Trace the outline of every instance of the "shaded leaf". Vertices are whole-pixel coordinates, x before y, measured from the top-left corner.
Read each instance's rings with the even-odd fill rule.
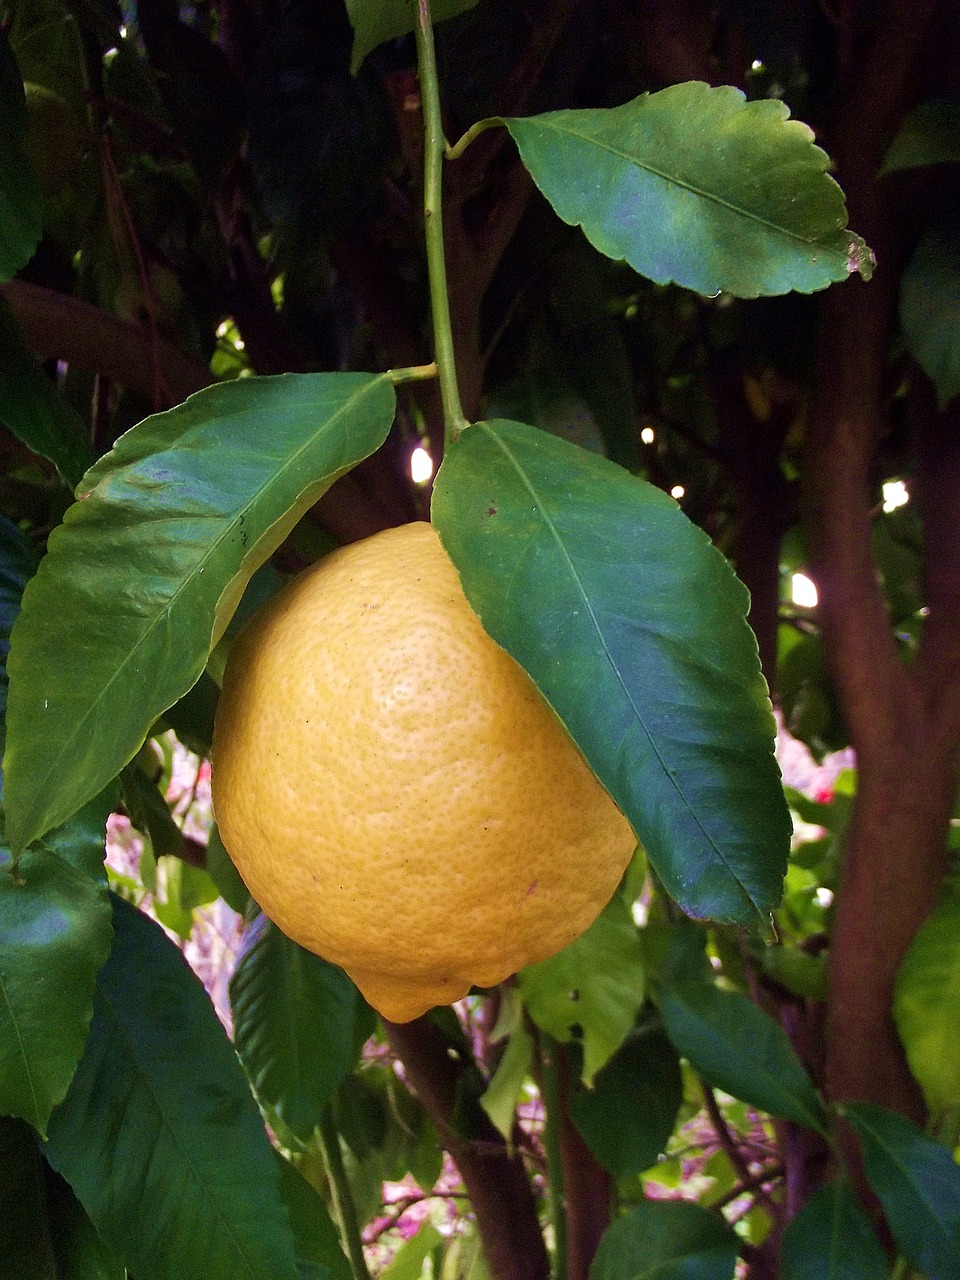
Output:
[[[650,1168],[664,1149],[675,1125],[683,1093],[679,1059],[672,1044],[659,1028],[645,1028],[632,1034],[595,1078],[591,1089],[578,1091],[572,1099],[571,1111],[576,1126],[599,1163],[617,1177],[632,1176]]]
[[[582,227],[589,240],[608,257],[625,260],[638,272],[660,284],[674,282],[709,296],[724,291],[746,298],[796,291],[810,293],[857,272],[870,277],[873,257],[863,241],[847,229],[843,192],[826,171],[829,161],[806,125],[790,118],[787,106],[776,98],[747,102],[738,89],[695,82],[680,83],[612,109],[566,110],[503,120],[536,184],[564,221]]]
[[[247,931],[243,953],[230,983],[235,1045],[261,1104],[303,1145],[309,1144],[320,1124],[321,1112],[354,1064],[358,1050],[358,1024],[362,1024],[367,1035],[372,1029],[372,1016],[353,983],[342,970],[294,943],[261,913]]]
[[[940,408],[945,407],[960,391],[960,268],[960,217],[953,207],[941,206],[929,216],[927,224],[901,279],[900,319],[908,349],[935,385]]]
[[[796,1217],[789,1222],[783,1234],[781,1253],[784,1280],[887,1280],[890,1268],[886,1253],[858,1199],[846,1181],[838,1180],[821,1187],[809,1199]]]
[[[820,1098],[782,1027],[742,994],[722,990],[711,983],[677,982],[663,989],[661,1010],[666,1030],[677,1050],[710,1084],[764,1111],[816,1130],[826,1132]]]
[[[45,1153],[52,1166],[67,1179],[103,1238],[140,1280],[290,1280],[296,1275],[292,1240],[281,1203],[271,1148],[238,1061],[198,980],[159,927],[122,900],[113,898],[115,945],[99,976],[87,1049],[65,1100],[52,1116]]]
[[[126,1280],[126,1269],[114,1253],[104,1244],[83,1208],[64,1179],[45,1163],[46,1192],[51,1235],[56,1264],[56,1280]]]
[[[867,1179],[880,1201],[896,1243],[909,1262],[931,1280],[956,1280],[960,1255],[960,1171],[949,1150],[927,1138],[919,1127],[899,1114],[871,1103],[845,1103],[841,1111],[860,1137]]]
[[[367,54],[384,42],[414,32],[416,19],[416,6],[407,0],[346,0],[346,8],[355,33],[351,61],[351,72],[356,73]],[[451,18],[473,7],[478,0],[432,0],[431,15],[434,23]]]
[[[0,282],[7,281],[30,260],[42,234],[42,198],[26,155],[24,146],[27,127],[27,114],[23,82],[5,32],[0,30],[0,119],[3,123],[0,133]]]
[[[38,560],[31,543],[17,527],[4,517],[0,516],[0,749],[5,738],[5,719],[8,685],[6,667],[11,629],[19,612],[22,594],[27,581],[36,569]],[[0,774],[0,795],[2,795],[2,774]]]
[[[112,928],[103,867],[106,819],[115,791],[97,798],[41,845],[28,850],[15,866],[8,850],[0,847],[0,1113],[22,1118],[44,1135],[53,1107],[63,1099],[81,1055],[91,1018],[95,976],[110,951]]]
[[[405,1241],[393,1259],[381,1274],[381,1280],[420,1280],[425,1260],[443,1239],[436,1227],[430,1221],[424,1221],[414,1236]]]
[[[218,829],[214,824],[209,833],[207,847],[207,871],[217,887],[221,896],[230,908],[242,916],[246,912],[250,896],[219,835]]]
[[[325,1203],[314,1189],[286,1159],[275,1153],[281,1195],[294,1238],[299,1280],[351,1280],[352,1272],[346,1256],[341,1246],[338,1234]]]
[[[604,1234],[590,1269],[590,1280],[732,1280],[738,1251],[738,1238],[720,1216],[693,1202],[673,1201],[647,1201],[613,1223]]]
[[[48,553],[27,588],[11,642],[6,773],[7,832],[15,852],[66,817],[134,757],[154,721],[193,685],[232,614],[249,578],[282,541],[299,517],[338,477],[380,445],[392,421],[395,397],[388,378],[351,374],[313,374],[251,379],[208,387],[171,411],[148,418],[130,431],[86,474],[76,502],[50,537]]]
[[[480,1099],[480,1105],[506,1140],[511,1141],[516,1118],[517,1105],[525,1081],[529,1078],[533,1052],[533,1037],[520,1021],[512,1032],[496,1070]]]
[[[5,1277],[18,1280],[49,1280],[56,1276],[54,1256],[44,1187],[43,1166],[32,1130],[20,1121],[0,1115],[0,1204],[4,1205],[0,1217],[0,1270]]]
[[[485,629],[529,672],[633,827],[668,893],[689,913],[764,928],[781,892],[792,828],[773,752],[775,726],[752,632],[745,621],[747,594],[720,553],[665,494],[610,462],[523,424],[501,421],[470,426],[447,452],[434,488],[432,517]]]
[[[534,1022],[562,1044],[575,1040],[583,1047],[583,1079],[588,1083],[609,1060],[632,1029],[644,998],[643,949],[629,909],[618,893],[584,933],[551,958],[522,969],[516,977],[522,998]]]
[[[960,162],[960,100],[939,99],[919,104],[907,114],[885,157],[880,173],[887,174],[910,168],[938,164]]]

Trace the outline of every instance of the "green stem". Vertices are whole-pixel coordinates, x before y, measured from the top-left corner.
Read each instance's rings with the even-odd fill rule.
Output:
[[[547,1158],[549,1190],[549,1208],[554,1237],[554,1265],[553,1272],[555,1280],[567,1280],[567,1228],[564,1179],[561,1148],[561,1098],[560,1077],[557,1059],[558,1047],[553,1037],[541,1032],[539,1036],[543,1099],[545,1110],[544,1144]]]
[[[386,376],[395,386],[410,382],[432,380],[438,376],[438,369],[436,361],[426,365],[397,368],[386,370]]]
[[[468,423],[463,413],[457,380],[444,251],[442,207],[442,167],[445,148],[432,24],[429,0],[418,0],[418,16],[415,30],[424,124],[425,157],[424,162],[424,214],[426,250],[434,334],[434,343],[445,423],[445,442],[448,446]]]
[[[490,117],[474,123],[453,146],[447,146],[445,154],[448,161],[453,161],[459,158],[473,141],[482,133],[491,128],[499,126],[503,123],[499,117]]]
[[[320,1139],[335,1212],[338,1220],[342,1240],[349,1259],[354,1280],[372,1280],[364,1256],[360,1228],[342,1157],[339,1138],[330,1105],[323,1109],[320,1127]]]

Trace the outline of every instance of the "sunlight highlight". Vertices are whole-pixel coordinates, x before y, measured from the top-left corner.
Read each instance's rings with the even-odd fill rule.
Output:
[[[418,445],[412,452],[410,460],[410,472],[412,480],[417,484],[425,484],[432,478],[434,467],[432,458],[427,450]]]
[[[909,500],[909,493],[905,484],[902,480],[897,479],[883,483],[882,487],[883,499],[883,513],[889,513],[906,504]]]
[[[814,582],[806,575],[802,573],[793,573],[791,583],[792,600],[795,605],[805,608],[814,608],[818,602],[818,593]]]

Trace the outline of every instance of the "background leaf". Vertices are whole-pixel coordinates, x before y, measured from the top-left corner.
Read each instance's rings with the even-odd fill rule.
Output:
[[[66,1181],[44,1162],[46,1193],[50,1230],[56,1264],[56,1280],[126,1280],[126,1269],[116,1256],[104,1243]]]
[[[662,991],[661,1010],[666,1030],[677,1050],[709,1083],[769,1113],[824,1133],[824,1119],[819,1096],[782,1027],[746,997],[736,992],[723,991],[711,983],[676,982]]]
[[[117,793],[113,790],[89,804],[38,847],[30,848],[14,867],[9,850],[0,847],[0,1112],[24,1119],[44,1135],[53,1107],[63,1099],[82,1053],[92,1014],[95,975],[109,953],[112,935],[111,916],[103,870],[106,819]]]
[[[6,664],[9,651],[9,639],[14,621],[19,613],[22,595],[27,581],[36,570],[38,559],[32,545],[19,528],[4,517],[0,517],[0,750],[5,739],[5,719],[8,687]],[[0,795],[2,795],[2,774],[0,774]]]
[[[891,1232],[906,1259],[931,1280],[956,1280],[960,1246],[960,1171],[949,1150],[927,1138],[919,1127],[897,1113],[870,1103],[845,1104],[842,1113],[860,1137],[867,1179],[882,1204]]]
[[[721,1218],[696,1203],[679,1201],[647,1201],[613,1223],[602,1238],[590,1271],[591,1280],[732,1280],[738,1251],[738,1238]]]
[[[880,172],[887,174],[915,167],[937,164],[960,162],[960,101],[944,99],[922,103],[908,112],[898,133],[891,144]]]
[[[747,102],[740,90],[693,81],[672,86],[612,109],[558,111],[530,117],[504,120],[534,181],[565,223],[581,225],[590,242],[611,259],[625,259],[635,270],[662,285],[671,281],[710,296],[722,290],[743,297],[819,290],[857,270],[869,278],[873,257],[860,239],[847,230],[843,192],[826,171],[829,161],[806,124],[790,120],[788,107],[777,98]]]
[[[46,1158],[69,1182],[105,1241],[140,1280],[292,1280],[296,1274],[292,1240],[281,1203],[272,1151],[238,1061],[198,980],[158,926],[122,900],[113,898],[115,945],[99,976],[88,1046],[66,1098],[51,1118]]]
[[[774,724],[754,638],[745,620],[747,594],[722,556],[667,495],[606,460],[520,423],[480,423],[464,431],[446,455],[434,488],[432,517],[484,627],[531,675],[631,823],[668,893],[690,914],[762,926],[781,894],[791,828],[773,752]]]
[[[27,117],[23,81],[5,32],[0,32],[0,192],[0,282],[8,280],[30,260],[39,241],[42,230],[42,204],[40,192],[24,151]]]
[[[242,955],[230,983],[235,1045],[261,1104],[303,1145],[309,1144],[320,1125],[321,1113],[354,1064],[360,1044],[373,1031],[374,1016],[344,971],[297,945],[261,914],[248,929]]]
[[[534,1046],[533,1038],[522,1021],[518,1021],[509,1037],[507,1044],[496,1070],[480,1099],[480,1104],[500,1132],[508,1142],[512,1140],[518,1102],[525,1082],[529,1078]]]
[[[5,1276],[19,1280],[49,1280],[56,1275],[53,1248],[47,1212],[42,1161],[31,1129],[20,1121],[4,1116],[0,1120],[0,1202],[5,1207],[0,1215],[0,1265]]]
[[[275,1153],[281,1194],[295,1243],[299,1280],[351,1280],[352,1272],[335,1227],[323,1199],[305,1179],[287,1160]]]
[[[583,1078],[588,1084],[614,1054],[633,1027],[644,998],[643,950],[630,910],[618,893],[584,933],[551,958],[520,970],[517,979],[522,999],[535,1023],[563,1044],[575,1040],[583,1049]]]
[[[368,53],[384,42],[414,32],[416,7],[407,0],[346,0],[346,8],[355,33],[351,61],[351,71],[355,74]],[[453,17],[473,7],[478,0],[434,0],[431,6],[431,13],[434,23]]]
[[[942,205],[929,214],[926,226],[901,279],[900,318],[908,349],[935,385],[941,409],[960,391],[960,288],[960,218],[952,206]]]
[[[855,1194],[846,1181],[838,1180],[821,1187],[811,1196],[799,1213],[786,1225],[781,1246],[783,1280],[886,1280],[891,1270],[886,1254]]]
[[[371,375],[315,374],[245,380],[208,387],[171,411],[147,419],[120,438],[115,447],[86,474],[78,501],[50,537],[48,553],[26,591],[11,643],[6,774],[7,835],[15,852],[70,814],[134,756],[154,720],[193,685],[232,614],[251,574],[269,557],[303,513],[338,477],[381,444],[393,419],[395,397],[388,379]]]

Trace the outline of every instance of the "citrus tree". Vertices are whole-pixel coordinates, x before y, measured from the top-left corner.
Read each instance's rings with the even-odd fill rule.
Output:
[[[117,1278],[345,1277],[524,1277],[891,1277],[960,1275],[958,903],[951,871],[960,730],[956,280],[957,30],[945,3],[816,5],[582,4],[574,0],[293,0],[277,8],[25,0],[8,10],[0,40],[0,415],[5,425],[0,558],[6,663],[0,911],[0,1137],[5,1198],[0,1255],[10,1275]],[[273,621],[315,575],[328,582],[355,541],[380,580],[377,624],[299,613],[263,690],[254,678]],[[246,921],[222,1022],[178,946],[215,898]],[[410,563],[451,583],[470,641],[518,683],[495,687],[406,591],[393,525],[427,541]],[[483,784],[476,711],[486,696],[522,747],[539,731],[512,713],[525,698],[548,729],[523,785]],[[393,756],[359,707],[368,668],[413,623],[396,691],[421,678]],[[225,826],[190,835],[168,792],[177,743],[208,762],[222,687],[212,779]],[[781,787],[769,687],[789,727],[818,758],[853,744],[856,762],[815,791]],[[334,874],[356,859],[343,834],[373,792],[384,847],[362,830],[358,891],[376,888],[365,918],[312,889],[318,845]],[[571,839],[569,762],[617,834],[612,862],[595,833]],[[306,722],[315,662],[334,667],[343,699],[321,737]],[[435,970],[446,937],[501,952],[445,986]],[[103,858],[118,813],[142,832],[136,875]],[[507,870],[530,882],[521,926],[505,910]],[[343,760],[361,782],[339,806],[322,793]],[[465,863],[482,866],[480,901],[467,896]],[[820,590],[816,603],[789,588],[802,570]],[[430,704],[440,671],[453,699]]]

